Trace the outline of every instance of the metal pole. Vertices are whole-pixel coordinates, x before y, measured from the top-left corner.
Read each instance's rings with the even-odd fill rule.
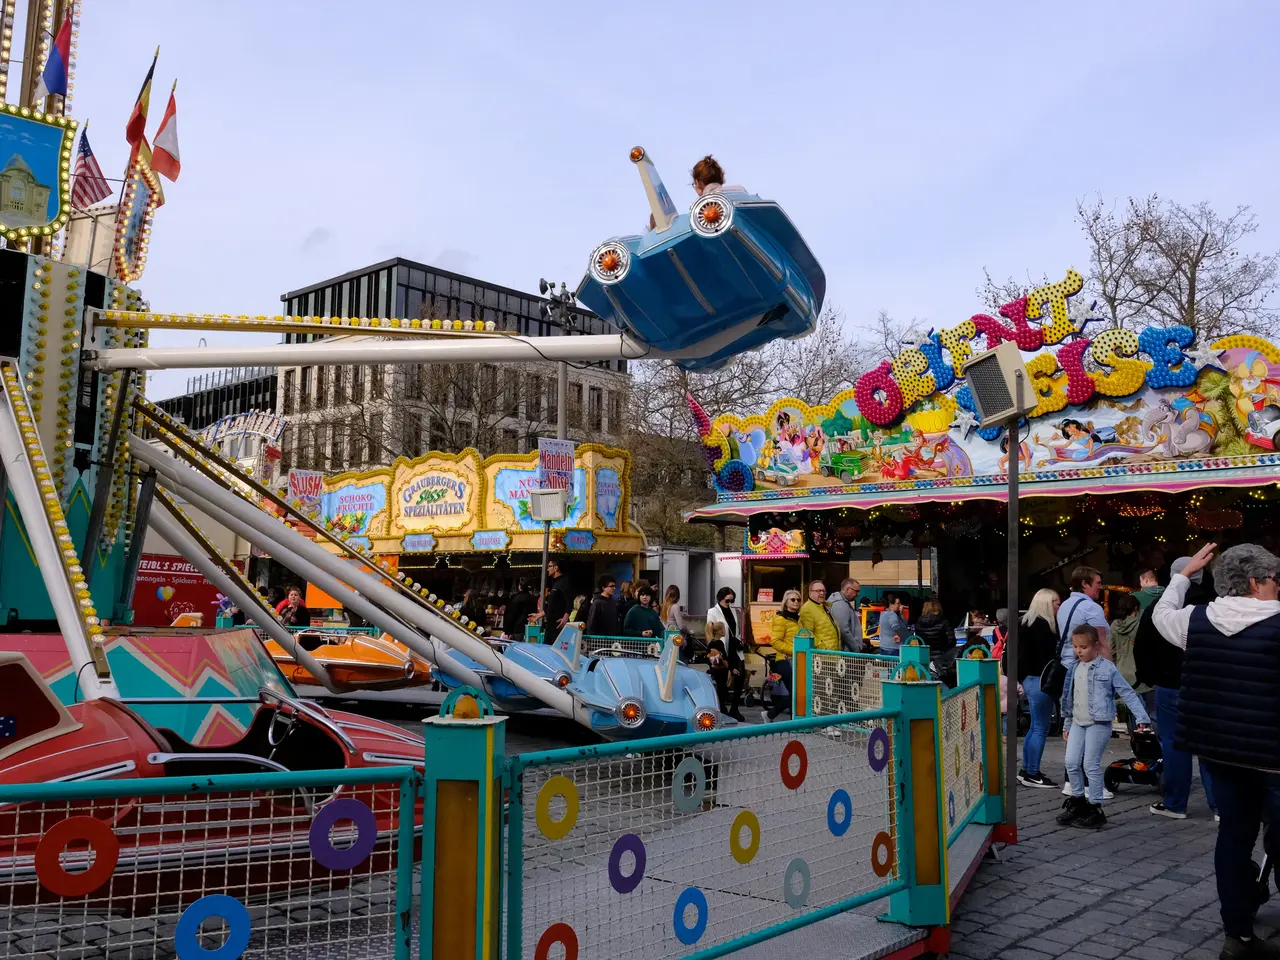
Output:
[[[567,362],[561,361],[558,365],[557,394],[557,438],[562,440],[567,439],[567,431],[568,427],[567,418],[568,368]]]
[[[547,584],[547,569],[549,561],[549,541],[551,525],[551,521],[544,521],[544,534],[542,554],[541,579],[538,610],[542,612],[546,594]],[[548,642],[552,637],[549,623],[543,621],[543,641]]]
[[[136,577],[146,536],[156,489],[156,475],[154,471],[148,470],[142,481],[135,513],[135,519],[133,527],[134,535],[128,551],[119,601],[120,607],[126,610],[131,609],[136,583]]]
[[[1011,835],[1016,839],[1017,817],[1017,742],[1018,698],[1019,608],[1018,598],[1020,533],[1019,486],[1019,474],[1021,466],[1020,416],[1016,415],[1008,423],[1010,460],[1007,472],[1008,520],[1007,602],[1008,616],[1005,651],[1007,684],[1006,693],[1005,764],[1005,822]],[[1023,371],[1019,368],[1015,373],[1015,409],[1021,410],[1023,393]]]
[[[83,565],[86,587],[91,585],[96,567],[96,552],[102,531],[114,476],[116,453],[119,444],[126,403],[127,384],[130,374],[126,372],[120,375],[117,385],[116,405],[106,450],[98,466],[95,492],[84,543],[81,554],[85,561]],[[142,536],[135,527],[135,535]]]

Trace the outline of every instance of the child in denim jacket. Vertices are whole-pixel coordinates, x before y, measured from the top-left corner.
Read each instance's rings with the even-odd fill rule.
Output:
[[[1103,786],[1102,757],[1110,739],[1116,712],[1115,701],[1117,696],[1123,699],[1138,721],[1140,730],[1148,727],[1151,721],[1142,701],[1112,662],[1102,657],[1102,648],[1096,627],[1081,623],[1072,630],[1071,642],[1078,661],[1069,666],[1062,697],[1063,735],[1067,741],[1066,764],[1071,791],[1057,820],[1059,824],[1095,828],[1105,826],[1106,818],[1101,807]],[[1085,792],[1085,776],[1088,780],[1088,797]]]

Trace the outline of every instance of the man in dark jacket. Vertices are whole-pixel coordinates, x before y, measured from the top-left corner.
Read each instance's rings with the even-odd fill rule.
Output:
[[[1143,611],[1134,640],[1134,660],[1137,681],[1153,688],[1148,709],[1153,707],[1163,758],[1163,769],[1161,785],[1162,800],[1150,806],[1150,813],[1176,819],[1185,819],[1191,784],[1193,755],[1175,746],[1175,734],[1178,723],[1180,692],[1184,654],[1182,647],[1167,641],[1156,627],[1154,617],[1157,604],[1153,602]],[[1190,606],[1205,603],[1209,598],[1202,585],[1204,570],[1197,570],[1191,575],[1183,603]],[[1201,778],[1209,808],[1216,813],[1211,774],[1202,760]],[[1171,566],[1171,576],[1183,573],[1192,558],[1182,556]]]
[[[1215,856],[1216,881],[1226,939],[1221,958],[1280,957],[1280,949],[1254,936],[1256,878],[1251,858],[1263,818],[1280,823],[1280,587],[1280,559],[1258,545],[1247,544],[1230,547],[1213,565],[1213,579],[1220,598],[1204,606],[1183,607],[1183,599],[1193,576],[1211,562],[1216,544],[1209,544],[1192,557],[1154,606],[1154,624],[1168,643],[1185,649],[1175,741],[1177,747],[1201,757],[1209,766],[1220,817]]]
[[[560,629],[568,622],[569,612],[569,604],[567,578],[563,576],[556,560],[549,560],[547,566],[547,593],[544,599],[543,610],[543,643],[552,643],[557,639]]]
[[[536,601],[532,596],[527,579],[521,579],[518,584],[517,592],[509,599],[505,607],[503,631],[507,636],[519,640],[523,640],[525,635],[525,627],[528,623],[530,616],[536,612]]]
[[[614,637],[619,635],[619,628],[617,606],[614,596],[616,589],[616,578],[605,574],[598,582],[598,588],[590,603],[583,632],[584,635]]]

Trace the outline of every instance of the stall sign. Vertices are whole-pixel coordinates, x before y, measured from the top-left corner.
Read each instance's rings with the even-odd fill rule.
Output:
[[[757,593],[757,602],[762,603],[770,603],[774,602],[774,590],[771,588],[760,588]]]
[[[197,568],[182,558],[168,555],[143,553],[139,563],[133,605],[135,626],[164,627],[172,625],[176,619],[184,614],[203,614],[207,624],[212,619],[212,610],[217,605],[220,594],[217,588],[204,577]]]
[[[618,471],[611,467],[601,467],[596,470],[596,485],[595,492],[596,512],[606,529],[612,530],[617,528],[620,508],[622,501],[622,483]]]
[[[481,530],[472,534],[471,543],[474,550],[495,552],[505,550],[510,542],[510,537],[506,530]]]
[[[515,530],[542,531],[543,523],[533,519],[530,512],[529,491],[543,488],[537,468],[499,468],[494,475],[492,496],[494,501],[507,507],[515,517]],[[586,478],[585,470],[579,468],[572,471],[572,484],[567,489],[565,520],[551,524],[553,529],[561,529],[575,525],[581,520],[585,507],[584,489]]]
[[[744,535],[744,554],[748,557],[756,556],[765,557],[805,557],[804,529],[782,530],[776,527],[770,529],[753,533],[747,531]]]
[[[575,470],[575,444],[569,440],[546,438],[539,438],[538,445],[539,462],[538,471],[538,481],[541,488],[570,490],[573,485]]]
[[[566,550],[573,551],[590,551],[595,543],[595,536],[591,531],[581,530],[566,530],[562,536],[562,541]]]
[[[431,534],[408,534],[403,538],[402,549],[408,553],[420,552],[425,553],[433,551],[436,545],[436,538]]]
[[[324,478],[323,472],[313,470],[291,469],[288,475],[288,501],[296,507],[302,514],[310,519],[318,519],[321,513]]]
[[[365,546],[368,545],[367,537],[377,516],[385,510],[387,505],[386,489],[382,482],[360,484],[350,483],[325,492],[321,495],[321,513],[325,529],[346,538],[349,545],[356,545],[355,537],[365,538]]]

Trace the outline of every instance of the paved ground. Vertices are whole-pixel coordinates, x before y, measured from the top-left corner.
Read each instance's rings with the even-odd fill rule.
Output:
[[[985,861],[955,912],[951,957],[1010,960],[1108,960],[1116,958],[1209,960],[1218,956],[1222,941],[1213,871],[1215,826],[1197,779],[1185,822],[1151,815],[1146,808],[1159,797],[1153,788],[1125,786],[1105,807],[1110,823],[1099,832],[1058,826],[1054,821],[1064,799],[1058,790],[1019,789],[1019,843],[1000,852],[1000,862]],[[1259,911],[1257,933],[1271,938],[1280,922],[1280,894]],[[1043,770],[1060,781],[1065,744],[1059,738],[1049,743]],[[1127,738],[1112,739],[1107,761],[1127,756]]]

